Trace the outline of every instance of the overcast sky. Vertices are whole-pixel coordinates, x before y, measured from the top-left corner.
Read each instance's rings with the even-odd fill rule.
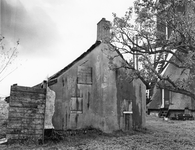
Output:
[[[96,40],[97,29],[97,24],[103,17],[111,21],[113,20],[112,13],[116,13],[120,16],[123,16],[128,8],[133,5],[133,0],[0,0],[0,31],[5,38],[4,42],[6,47],[8,49],[14,46],[17,40],[19,39],[20,43],[18,47],[18,56],[13,64],[3,77],[9,74],[6,78],[0,81],[0,97],[8,96],[10,92],[10,85],[17,83],[18,85],[25,86],[34,86],[63,68],[70,63],[88,49]]]

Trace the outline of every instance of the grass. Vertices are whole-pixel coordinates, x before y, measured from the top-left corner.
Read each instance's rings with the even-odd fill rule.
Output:
[[[45,144],[41,145],[21,145],[17,144],[13,145],[0,145],[0,150],[60,150],[104,150],[102,149],[109,150],[127,150],[125,149],[132,150],[195,150],[195,121],[165,121],[161,118],[159,118],[152,116],[147,116],[146,130],[138,131],[133,131],[126,133],[120,131],[110,134],[105,134],[97,130],[87,130],[84,132],[77,134],[63,136],[63,140],[58,141],[54,141],[48,140]]]

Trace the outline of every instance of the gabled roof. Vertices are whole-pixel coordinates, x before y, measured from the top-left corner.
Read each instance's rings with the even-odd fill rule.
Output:
[[[58,77],[65,72],[70,68],[76,63],[87,55],[92,51],[98,46],[101,44],[101,41],[96,41],[96,43],[95,43],[85,52],[76,59],[71,63],[65,67],[61,70],[56,73],[57,74],[52,75],[49,79],[50,80],[54,79]]]

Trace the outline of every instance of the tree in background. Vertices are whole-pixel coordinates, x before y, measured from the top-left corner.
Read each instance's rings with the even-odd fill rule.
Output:
[[[5,79],[8,75],[14,71],[16,69],[14,69],[10,66],[13,66],[14,61],[17,56],[18,52],[17,50],[19,43],[19,41],[16,42],[16,46],[15,46],[12,48],[7,48],[5,44],[4,45],[4,40],[6,38],[1,35],[0,36],[0,82]]]
[[[134,76],[139,77],[145,84],[147,89],[153,89],[155,85],[160,88],[167,89],[170,91],[183,94],[191,97],[195,100],[195,95],[193,86],[195,78],[195,32],[194,28],[195,22],[194,18],[195,6],[193,0],[161,0],[157,1],[151,0],[136,0],[134,3],[134,7],[129,8],[124,17],[119,17],[115,14],[113,14],[114,17],[112,25],[112,34],[111,45],[115,47],[116,50],[125,55],[129,55],[130,61],[126,63],[122,67],[134,70]],[[185,78],[174,80],[169,76],[164,76],[164,71],[170,63],[187,74],[187,78]]]

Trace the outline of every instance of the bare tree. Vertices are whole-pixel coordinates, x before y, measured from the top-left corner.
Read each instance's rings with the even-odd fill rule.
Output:
[[[17,49],[19,44],[19,41],[17,41],[15,46],[12,48],[7,48],[5,44],[4,45],[4,41],[5,37],[4,38],[1,34],[0,37],[0,82],[8,76],[8,75],[14,71],[12,68],[12,70],[8,69],[12,67],[11,66],[14,62],[15,58],[16,58],[18,53]]]
[[[133,7],[129,8],[124,17],[119,17],[115,14],[113,14],[114,18],[112,25],[112,37],[110,44],[115,47],[116,50],[123,54],[130,54],[130,61],[126,63],[123,67],[134,70],[134,74],[143,81],[148,89],[153,89],[154,85],[156,85],[161,88],[167,89],[173,92],[180,93],[191,97],[195,100],[194,86],[193,86],[195,79],[195,33],[194,26],[195,24],[194,15],[195,6],[193,0],[160,0],[156,1],[152,0],[136,0]],[[169,76],[165,76],[163,72],[169,64],[173,65],[184,72],[188,73],[187,78],[185,78],[174,80]]]

